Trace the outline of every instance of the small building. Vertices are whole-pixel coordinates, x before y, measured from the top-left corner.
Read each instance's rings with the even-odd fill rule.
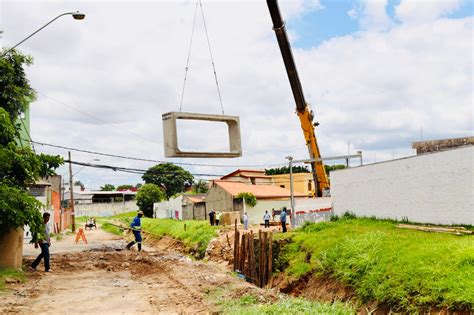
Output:
[[[273,184],[273,180],[271,176],[265,175],[265,171],[261,170],[243,170],[239,169],[235,171],[220,178],[221,181],[238,182],[246,184],[259,185],[269,185]]]
[[[207,214],[211,209],[224,212],[233,211],[239,211],[243,216],[244,210],[243,200],[234,198],[241,193],[246,192],[251,193],[257,198],[257,204],[254,208],[244,207],[249,216],[249,220],[252,225],[263,221],[263,216],[266,209],[270,213],[272,209],[290,208],[290,190],[270,184],[250,184],[237,181],[219,180],[213,181],[206,197],[206,210]],[[303,198],[307,195],[297,192],[294,193],[295,198]]]
[[[183,220],[203,220],[207,219],[206,206],[205,200],[207,196],[203,194],[197,195],[188,195],[184,194],[182,203],[183,211]]]
[[[313,174],[311,173],[293,173],[293,187],[294,191],[304,194],[308,197],[312,197],[314,194],[315,187],[314,183]],[[278,175],[271,175],[272,179],[273,179],[274,185],[281,187],[281,188],[290,189],[290,174],[280,174]]]

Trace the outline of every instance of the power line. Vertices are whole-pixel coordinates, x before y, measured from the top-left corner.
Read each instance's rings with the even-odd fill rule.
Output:
[[[154,144],[161,145],[161,144],[154,141],[143,136],[130,131],[126,131],[122,128],[116,126],[112,124],[94,116],[86,112],[84,112],[78,109],[73,106],[66,104],[66,103],[51,97],[39,91],[37,91],[37,93],[42,95],[47,98],[59,104],[67,107],[79,113],[97,121],[103,124],[118,130],[124,133],[133,135]]]
[[[131,168],[126,167],[116,166],[101,164],[92,164],[78,161],[66,160],[63,162],[82,166],[87,167],[99,168],[104,169],[109,169],[114,171],[129,172],[129,173],[142,174],[146,173],[149,170],[145,169]],[[191,173],[191,175],[198,176],[210,176],[221,177],[225,175],[213,174]],[[170,175],[177,174],[177,172],[153,172],[153,174],[162,175]]]
[[[158,160],[143,158],[127,156],[120,155],[100,152],[96,151],[82,149],[53,144],[24,139],[22,139],[38,145],[51,147],[85,153],[122,159],[140,161],[158,163],[167,163],[167,161]],[[194,166],[209,167],[224,167],[228,168],[251,167],[266,167],[287,166],[287,163],[271,164],[253,164],[241,165],[237,165],[211,164],[190,163],[178,162],[172,162],[173,164],[180,165]]]

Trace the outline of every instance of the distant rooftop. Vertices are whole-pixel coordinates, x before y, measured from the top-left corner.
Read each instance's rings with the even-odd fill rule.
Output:
[[[459,138],[454,138],[434,140],[412,142],[412,148],[416,150],[417,154],[421,154],[426,153],[440,151],[457,147],[469,145],[474,145],[474,137],[463,137]]]

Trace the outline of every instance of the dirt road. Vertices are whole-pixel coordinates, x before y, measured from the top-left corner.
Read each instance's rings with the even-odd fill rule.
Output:
[[[28,272],[29,279],[26,283],[13,285],[7,294],[0,295],[0,314],[30,313],[41,314],[90,313],[113,314],[150,313],[178,314],[183,313],[212,313],[220,310],[217,302],[213,295],[214,291],[225,289],[225,299],[237,298],[248,293],[261,296],[265,299],[272,299],[272,293],[255,287],[232,276],[224,266],[211,262],[194,261],[183,255],[167,248],[174,244],[156,244],[159,249],[148,247],[146,252],[123,251],[123,241],[106,233],[103,242],[97,242],[80,252],[67,252],[71,239],[67,239],[52,245],[67,250],[52,256],[52,273],[38,272]],[[90,240],[104,238],[104,232],[98,230],[97,234],[89,233]],[[25,259],[29,263],[33,258],[32,256]]]

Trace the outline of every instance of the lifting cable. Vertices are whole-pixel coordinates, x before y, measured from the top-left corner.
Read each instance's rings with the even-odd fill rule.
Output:
[[[213,56],[209,37],[203,8],[201,0],[196,0],[191,36],[187,59],[183,84],[181,96],[180,107],[180,111],[181,113],[184,96],[185,87],[186,85],[187,75],[189,68],[189,62],[190,58],[193,39],[195,27],[196,18],[198,6],[199,4],[200,8],[201,14],[205,31],[209,52],[215,80],[221,109],[223,116],[224,112],[221,94],[218,81],[214,60]]]

